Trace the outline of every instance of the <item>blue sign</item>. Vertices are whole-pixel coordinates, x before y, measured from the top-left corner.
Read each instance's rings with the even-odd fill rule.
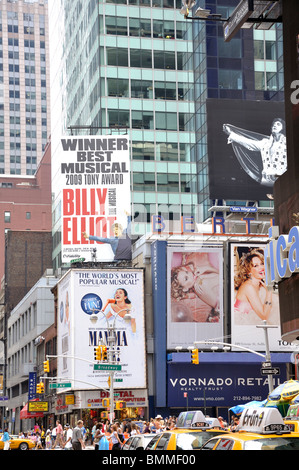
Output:
[[[29,380],[28,397],[28,401],[29,401],[36,398],[36,390],[37,380],[37,376],[36,372],[30,372],[29,375]]]
[[[81,300],[81,307],[84,312],[89,315],[91,315],[94,313],[98,313],[99,310],[101,310],[103,304],[101,299],[97,294],[91,293],[87,293]]]
[[[244,403],[255,400],[261,401],[267,398],[269,391],[268,378],[260,375],[261,364],[246,364],[204,363],[196,365],[183,363],[179,364],[168,364],[168,406],[182,408],[186,407],[186,395],[188,398],[188,405],[190,409],[207,406],[208,407],[231,407],[237,404]],[[273,377],[274,387],[287,380],[286,375],[286,368],[282,366],[280,375]]]
[[[230,206],[230,212],[244,212],[248,213],[249,212],[253,213],[257,212],[257,207],[253,206],[248,207],[244,206]]]
[[[269,232],[270,243],[266,246],[264,251],[265,263],[266,284],[270,285],[275,282],[278,282],[284,278],[290,277],[294,273],[299,272],[299,227],[295,226],[291,228],[291,229],[288,235],[282,235],[278,236],[278,227],[270,227]]]

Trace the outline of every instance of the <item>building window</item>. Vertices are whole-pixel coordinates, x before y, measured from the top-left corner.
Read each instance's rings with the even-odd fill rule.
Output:
[[[31,219],[31,212],[26,212],[26,219],[29,220]]]
[[[6,223],[10,223],[11,221],[11,212],[9,211],[5,211],[4,216],[4,222]]]

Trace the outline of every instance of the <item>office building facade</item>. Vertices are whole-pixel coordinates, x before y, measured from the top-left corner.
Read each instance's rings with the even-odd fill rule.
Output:
[[[33,1],[21,0],[17,1],[1,0],[0,5],[0,85],[0,174],[17,175],[34,175],[44,151],[50,127],[49,57],[48,48],[48,23],[47,0]]]
[[[52,58],[51,66],[53,102],[52,107],[52,125],[54,221],[53,231],[54,241],[53,259],[55,267],[60,266],[61,214],[58,141],[63,134],[98,134],[128,132],[131,143],[131,182],[132,214],[135,219],[134,230],[138,235],[151,231],[151,215],[161,214],[172,222],[169,227],[175,231],[179,227],[174,223],[183,215],[195,214],[197,223],[208,219],[210,209],[206,98],[283,101],[282,41],[281,28],[275,26],[268,31],[251,29],[241,30],[231,42],[224,43],[222,23],[189,20],[180,14],[181,2],[173,0],[119,0],[76,2],[62,1],[59,10],[53,0],[49,2]],[[200,0],[197,4],[225,17],[230,15],[238,3],[237,0]]]
[[[59,156],[55,150],[59,137],[68,132],[84,134],[101,134],[110,133],[112,129],[122,128],[114,132],[128,132],[131,142],[131,185],[132,213],[135,218],[135,232],[143,234],[151,228],[151,215],[160,212],[169,213],[170,219],[179,219],[182,212],[191,213],[197,205],[197,173],[195,131],[194,81],[192,24],[186,22],[179,12],[179,6],[172,0],[163,3],[150,0],[139,2],[97,2],[93,0],[82,2],[72,2],[65,0],[58,11],[54,2],[49,2],[50,20],[50,31],[61,31],[60,37],[51,46],[54,59],[51,64],[53,103],[52,111],[53,121],[52,131],[54,214],[54,265],[59,265],[60,223],[58,160]]]

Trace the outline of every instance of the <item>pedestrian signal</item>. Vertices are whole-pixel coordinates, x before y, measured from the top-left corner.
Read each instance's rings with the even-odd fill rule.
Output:
[[[191,353],[191,362],[194,364],[199,364],[199,356],[198,349],[193,349]]]
[[[101,361],[102,359],[102,346],[96,346],[98,347],[94,348],[94,359],[98,361]]]
[[[109,416],[107,411],[101,412],[101,415],[100,415],[102,419],[108,419]]]
[[[106,398],[102,400],[102,405],[103,407],[107,407],[108,408],[110,404],[110,402],[108,398]]]
[[[126,408],[126,402],[122,401],[117,401],[116,404],[116,410],[121,410],[125,408]]]

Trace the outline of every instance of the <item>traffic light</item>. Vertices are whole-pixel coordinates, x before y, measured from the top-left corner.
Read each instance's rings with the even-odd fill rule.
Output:
[[[193,349],[191,353],[191,362],[194,364],[199,364],[199,356],[198,349]]]
[[[45,373],[51,372],[50,371],[49,364],[49,360],[47,360],[43,362],[44,372]]]
[[[108,360],[107,353],[107,348],[106,346],[102,346],[102,361],[106,361]]]
[[[115,410],[121,410],[125,408],[126,408],[126,402],[124,401],[117,401],[116,404],[115,408],[117,409]]]
[[[111,383],[111,377],[109,374],[108,381],[108,386],[110,389]]]
[[[36,387],[36,393],[39,394],[43,394],[45,390],[44,385],[44,384],[45,383],[41,382],[37,384]]]
[[[104,398],[102,401],[102,406],[106,408],[108,408],[110,404],[110,402],[108,398]]]
[[[102,346],[100,345],[95,348],[94,349],[94,359],[100,361],[101,361],[102,357]]]

